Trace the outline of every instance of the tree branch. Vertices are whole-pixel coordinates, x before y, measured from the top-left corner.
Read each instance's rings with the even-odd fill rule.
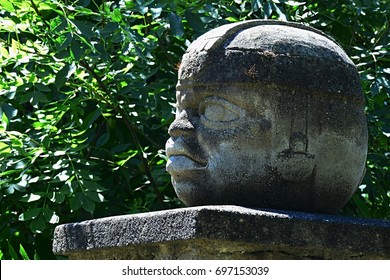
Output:
[[[43,18],[38,8],[34,2],[33,0],[30,0],[31,5],[34,10],[38,16],[42,19],[42,21],[46,27],[50,30],[50,26],[47,21]]]

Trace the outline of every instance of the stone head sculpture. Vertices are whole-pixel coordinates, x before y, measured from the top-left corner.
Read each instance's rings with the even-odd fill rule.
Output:
[[[251,207],[330,213],[335,212],[345,205],[357,187],[363,175],[367,150],[367,129],[364,111],[364,98],[356,68],[339,45],[320,31],[300,24],[275,21],[255,20],[225,25],[210,31],[200,37],[190,45],[181,62],[177,87],[177,108],[176,117],[169,129],[170,138],[166,143],[167,165],[177,195],[188,206],[212,204],[232,204]]]

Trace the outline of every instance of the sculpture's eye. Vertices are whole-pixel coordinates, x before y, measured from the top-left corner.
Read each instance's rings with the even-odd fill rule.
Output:
[[[209,126],[216,126],[227,125],[243,117],[245,113],[242,109],[235,105],[223,99],[213,97],[204,100],[200,106],[199,111],[200,111],[201,119],[203,123]]]
[[[232,121],[238,118],[240,116],[234,112],[225,107],[220,104],[212,103],[205,105],[205,110],[203,114],[209,121],[213,121],[222,122]]]

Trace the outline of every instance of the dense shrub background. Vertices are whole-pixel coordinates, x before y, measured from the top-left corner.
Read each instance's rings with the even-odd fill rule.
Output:
[[[106,216],[156,210],[183,206],[175,197],[169,177],[165,172],[164,144],[167,138],[167,128],[174,118],[175,87],[180,59],[186,48],[196,37],[213,28],[226,23],[251,19],[264,18],[302,22],[313,26],[333,36],[344,48],[358,67],[367,101],[367,115],[370,133],[367,172],[362,185],[341,214],[390,219],[389,137],[390,127],[388,103],[390,92],[390,49],[389,45],[390,7],[388,0],[311,1],[243,0],[218,1],[194,0],[105,1],[99,0],[60,1],[52,0],[0,0],[0,255],[0,259],[52,259],[51,245],[54,226],[59,224]]]

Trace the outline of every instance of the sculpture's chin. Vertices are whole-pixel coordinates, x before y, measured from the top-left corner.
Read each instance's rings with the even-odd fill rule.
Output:
[[[196,206],[214,204],[215,198],[212,192],[212,188],[201,182],[204,176],[197,176],[198,181],[194,177],[190,178],[174,177],[172,175],[172,184],[177,195],[180,200],[187,206]]]

